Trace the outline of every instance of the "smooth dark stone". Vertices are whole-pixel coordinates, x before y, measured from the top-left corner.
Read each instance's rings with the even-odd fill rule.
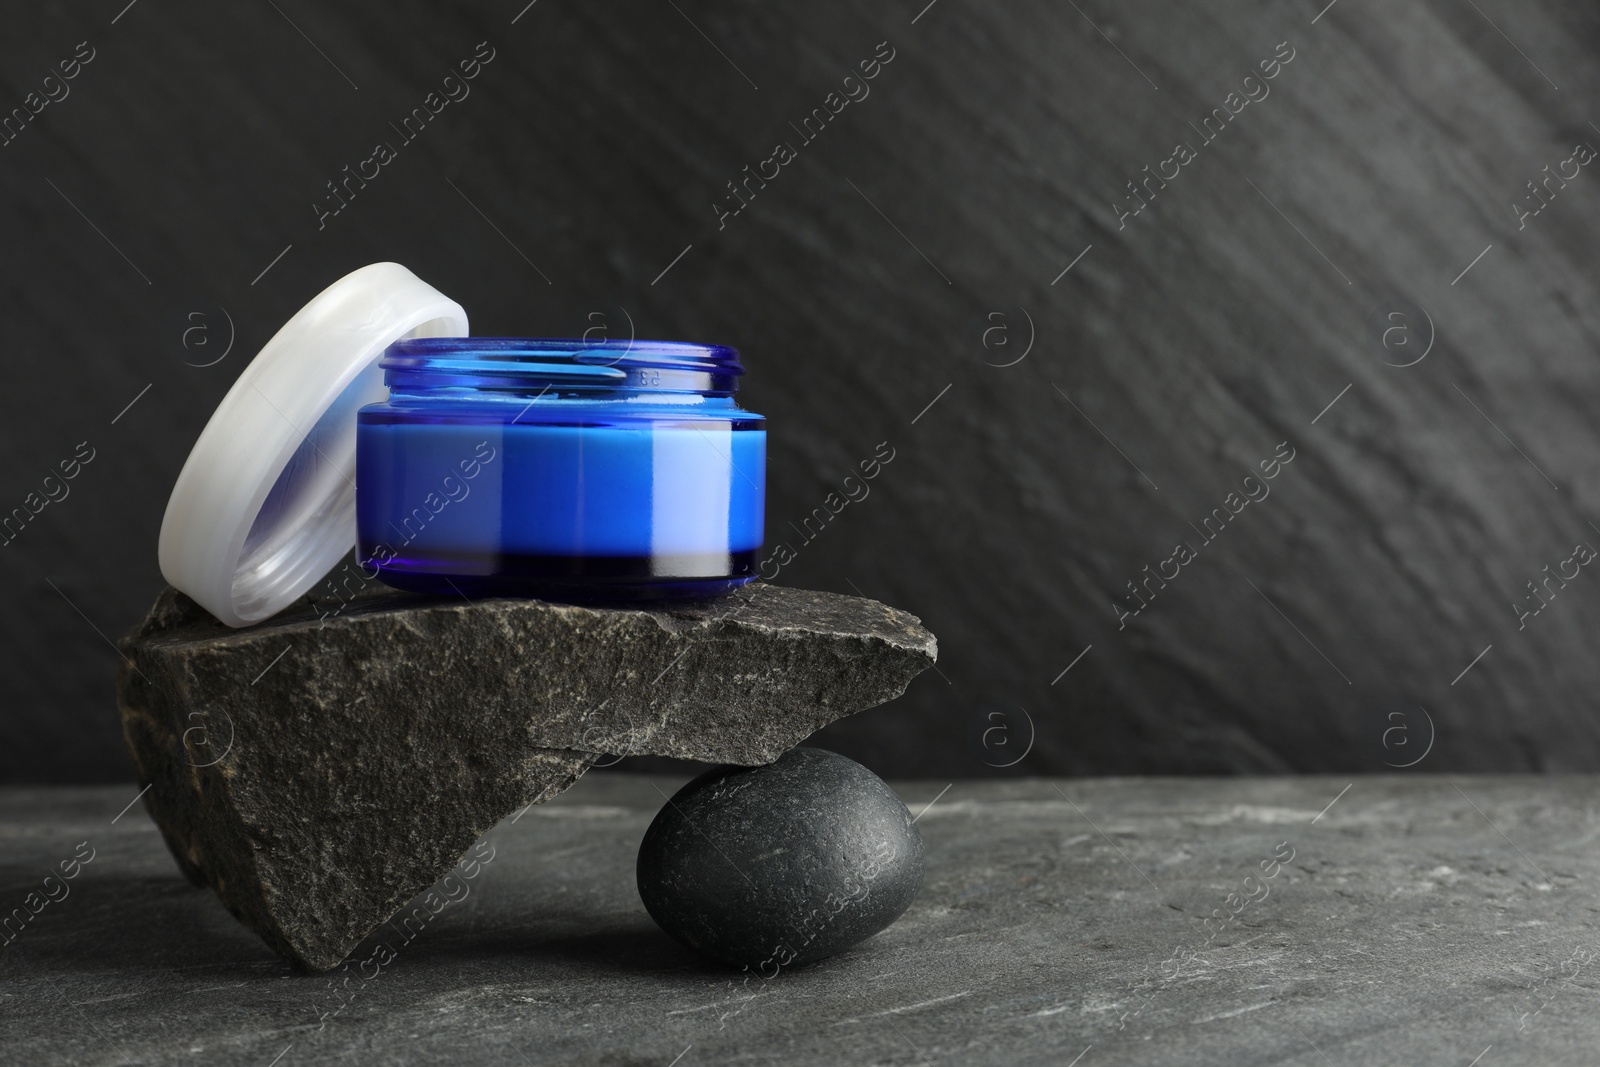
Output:
[[[138,628],[123,640],[119,696],[126,739],[147,792],[143,799],[181,867],[283,956],[310,970],[330,969],[411,898],[446,874],[487,829],[506,816],[561,792],[607,752],[756,765],[771,761],[828,722],[890,699],[935,659],[935,641],[914,617],[869,600],[755,584],[721,600],[586,608],[529,599],[438,599],[403,594],[370,582],[350,600],[309,597],[269,622],[229,631],[183,595],[168,589]]]
[[[755,969],[769,978],[786,966],[812,962],[834,954],[888,927],[910,906],[922,883],[925,847],[906,806],[882,779],[851,759],[819,748],[796,748],[764,768],[717,767],[690,782],[660,810],[641,843],[637,871],[639,891],[648,912],[665,931],[684,944],[718,960]]]

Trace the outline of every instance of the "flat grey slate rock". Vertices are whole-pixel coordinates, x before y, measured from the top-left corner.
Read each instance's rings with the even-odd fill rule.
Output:
[[[746,765],[766,764],[829,722],[893,698],[936,657],[936,640],[914,617],[870,600],[756,583],[723,600],[638,607],[582,607],[524,599],[454,601],[370,589],[347,602],[308,599],[255,628],[228,630],[182,594],[168,588],[121,647],[118,706],[150,811],[190,880],[212,886],[228,909],[288,960],[313,971],[334,967],[401,906],[446,874],[490,826],[567,788],[603,753],[655,755]]]
[[[175,872],[155,828],[137,806],[112,824],[139,787],[0,791],[0,878],[14,905],[86,839],[97,856],[0,954],[0,1060],[29,1064],[189,1064],[294,1067],[353,1064],[614,1065],[794,1067],[951,1065],[1093,1067],[1350,1067],[1437,1064],[1485,1067],[1592,1065],[1600,1045],[1599,778],[1394,776],[1374,778],[955,781],[942,780],[896,784],[926,843],[926,882],[897,923],[843,953],[770,979],[734,974],[674,942],[649,919],[634,887],[634,855],[652,817],[683,780],[601,772],[485,835],[470,890],[413,937],[385,926],[330,975],[299,975]],[[1265,881],[1262,863],[1294,851]],[[1259,896],[1233,915],[1230,894]]]

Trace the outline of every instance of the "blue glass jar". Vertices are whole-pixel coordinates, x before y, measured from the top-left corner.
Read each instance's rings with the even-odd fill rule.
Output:
[[[385,583],[406,590],[464,596],[530,595],[575,601],[716,596],[754,579],[763,538],[766,420],[737,406],[733,396],[743,368],[734,349],[672,342],[584,342],[572,340],[459,337],[403,340],[390,345],[381,362],[391,396],[358,412],[356,478],[359,556]]]

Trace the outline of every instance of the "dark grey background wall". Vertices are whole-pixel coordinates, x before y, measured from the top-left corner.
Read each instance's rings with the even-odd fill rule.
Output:
[[[22,505],[60,461],[93,450],[75,480],[0,550],[5,583],[0,776],[7,780],[106,780],[129,775],[114,712],[112,639],[136,621],[159,588],[155,543],[169,487],[208,414],[259,345],[316,290],[367,261],[397,259],[467,306],[476,332],[572,335],[605,320],[618,333],[733,343],[748,356],[747,405],[772,419],[769,539],[797,549],[779,581],[879,598],[919,614],[940,638],[942,661],[897,702],[831,728],[821,740],[892,775],[1323,770],[1600,769],[1596,647],[1600,584],[1574,546],[1598,545],[1600,174],[1574,146],[1600,146],[1600,8],[1576,2],[1295,0],[759,4],[689,0],[340,4],[99,0],[12,7],[0,35],[0,107],[59,95],[0,149],[5,395],[0,510]],[[871,489],[806,544],[793,527],[884,441],[895,454]],[[393,128],[486,40],[494,58],[409,144]],[[387,140],[399,153],[346,207],[318,223],[327,184]],[[865,59],[894,56],[811,143],[795,129]],[[726,186],[783,142],[796,156],[734,217]],[[1118,620],[1146,566],[1177,572],[1137,615]],[[1573,573],[1536,616],[1529,581]],[[1256,494],[1212,541],[1200,520]],[[44,82],[63,60],[93,51],[73,80]],[[1199,127],[1215,107],[1237,112],[1212,142]],[[1293,450],[1265,488],[1245,475]],[[1186,541],[1195,558],[1163,564]]]

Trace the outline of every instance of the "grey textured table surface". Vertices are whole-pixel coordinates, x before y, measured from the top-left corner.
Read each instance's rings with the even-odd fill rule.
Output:
[[[744,978],[705,964],[652,926],[632,885],[635,848],[673,781],[592,774],[563,795],[491,830],[468,892],[389,958],[364,945],[347,973],[297,975],[177,870],[150,822],[128,788],[0,791],[0,901],[8,913],[87,840],[95,857],[0,950],[0,1062],[22,1064],[206,1063],[293,1067],[330,1063],[591,1064],[1099,1064],[1590,1064],[1600,1060],[1600,900],[1595,896],[1600,779],[1538,777],[1038,780],[900,784],[920,822],[930,860],[922,896],[890,930],[833,959],[769,979]]]

